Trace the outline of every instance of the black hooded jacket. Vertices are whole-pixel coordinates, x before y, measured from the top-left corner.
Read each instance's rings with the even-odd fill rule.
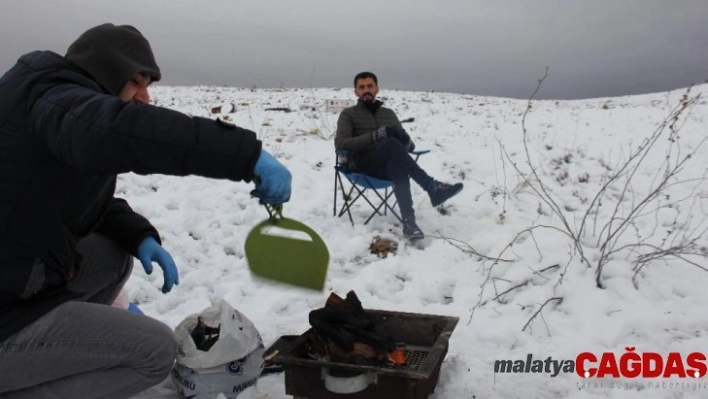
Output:
[[[148,221],[133,211],[124,200],[113,198],[117,174],[129,172],[140,174],[195,175],[237,181],[250,181],[262,145],[253,132],[206,118],[193,117],[174,111],[154,106],[122,101],[84,71],[57,54],[46,51],[27,54],[0,79],[0,342],[60,304],[78,295],[64,288],[77,262],[76,245],[81,238],[93,232],[99,232],[113,239],[129,253],[135,255],[139,242],[148,235],[160,238]]]

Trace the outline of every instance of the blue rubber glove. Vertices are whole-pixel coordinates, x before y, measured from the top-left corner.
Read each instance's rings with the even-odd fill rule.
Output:
[[[141,315],[145,315],[144,314],[134,302],[130,302],[127,309],[128,310],[133,313]]]
[[[137,249],[137,257],[141,262],[146,273],[150,275],[153,270],[152,261],[157,262],[164,274],[164,283],[162,289],[162,293],[167,293],[172,289],[173,285],[179,285],[179,275],[174,261],[170,254],[151,236],[149,236],[142,240]]]
[[[256,189],[251,192],[253,196],[258,197],[261,204],[276,205],[282,204],[289,201],[291,193],[291,183],[292,177],[290,171],[278,161],[269,153],[262,149],[259,157],[256,163],[254,170]]]

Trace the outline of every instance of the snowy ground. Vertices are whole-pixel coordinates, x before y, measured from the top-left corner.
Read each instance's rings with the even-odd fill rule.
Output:
[[[433,398],[680,398],[708,396],[708,377],[694,378],[580,378],[576,373],[494,373],[495,360],[541,359],[574,360],[581,352],[614,353],[618,361],[628,347],[636,347],[636,353],[657,352],[666,360],[669,353],[708,352],[708,279],[706,254],[708,198],[706,140],[708,132],[708,85],[693,87],[688,97],[702,95],[680,115],[672,141],[668,126],[628,181],[623,177],[607,190],[598,210],[590,213],[580,239],[590,266],[582,262],[560,219],[525,180],[529,176],[522,122],[528,101],[457,94],[381,90],[380,97],[403,119],[415,118],[404,125],[420,149],[433,150],[419,161],[434,178],[450,182],[463,181],[466,188],[439,213],[418,186],[412,188],[420,227],[431,237],[423,250],[402,243],[397,253],[384,259],[368,252],[374,235],[397,239],[401,229],[392,216],[376,218],[366,226],[332,216],[333,136],[338,115],[322,106],[326,100],[355,100],[351,89],[264,89],[156,86],[151,93],[155,104],[203,117],[221,117],[256,132],[267,148],[293,172],[293,194],[283,213],[314,228],[325,240],[331,256],[325,291],[313,292],[252,278],[244,258],[243,242],[250,228],[268,215],[249,194],[252,185],[194,177],[123,175],[117,193],[154,223],[178,265],[181,284],[168,295],[161,294],[161,273],[147,277],[138,263],[126,291],[145,313],[174,327],[187,316],[224,297],[256,324],[267,346],[283,334],[300,334],[309,328],[307,313],[323,306],[328,294],[356,291],[365,308],[455,316],[459,317]],[[582,218],[603,184],[627,162],[631,153],[657,129],[679,103],[685,90],[640,96],[570,101],[535,101],[526,119],[528,154],[541,180],[573,232],[578,232]],[[614,228],[628,217],[633,218],[614,248],[629,244],[605,264],[601,290],[594,281],[604,229],[616,208]],[[698,255],[686,255],[683,260],[666,256],[648,263],[636,273],[635,259],[651,250],[637,243],[669,247],[693,237]],[[666,188],[638,214],[629,214],[663,179],[667,153],[671,163],[695,152]],[[285,398],[283,374],[265,376],[243,397]],[[363,223],[363,208],[353,214]],[[292,113],[266,109],[289,108]]]

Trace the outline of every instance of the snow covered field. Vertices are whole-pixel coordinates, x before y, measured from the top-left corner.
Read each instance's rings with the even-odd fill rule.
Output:
[[[251,277],[242,249],[246,234],[268,214],[249,194],[253,185],[194,177],[122,175],[117,192],[157,227],[180,270],[180,285],[167,295],[161,294],[162,274],[147,276],[138,265],[126,287],[128,296],[147,314],[174,327],[189,314],[197,313],[222,297],[253,320],[267,345],[283,334],[300,334],[308,328],[308,312],[322,306],[331,291],[343,296],[354,289],[365,308],[455,316],[459,317],[433,398],[683,398],[708,396],[708,377],[695,378],[582,378],[574,372],[494,373],[496,360],[574,360],[584,351],[597,355],[596,368],[603,353],[614,353],[618,361],[630,346],[638,353],[657,352],[666,362],[669,352],[708,354],[707,226],[708,200],[706,141],[708,134],[708,84],[691,88],[689,102],[674,125],[674,135],[668,125],[636,165],[607,188],[599,203],[593,199],[612,175],[620,172],[632,154],[679,106],[685,90],[639,96],[568,101],[534,101],[525,121],[526,141],[522,124],[528,101],[459,94],[381,90],[380,96],[403,120],[418,149],[431,149],[419,162],[435,179],[451,182],[464,181],[465,189],[438,213],[419,186],[412,185],[418,223],[429,238],[424,250],[401,243],[398,252],[381,259],[368,251],[375,235],[399,240],[400,228],[393,216],[375,218],[364,227],[364,209],[354,212],[356,225],[332,215],[334,164],[333,138],[338,114],[323,107],[327,100],[355,100],[352,89],[260,89],[213,87],[154,87],[151,93],[155,104],[199,116],[225,119],[256,132],[266,148],[293,172],[293,194],[283,213],[312,227],[326,240],[331,256],[325,291],[313,292]],[[283,374],[267,375],[240,397],[285,398]],[[672,247],[676,256],[664,255],[637,266],[640,255],[655,252]],[[612,243],[615,253],[602,259],[602,245],[619,226],[624,226]],[[691,154],[679,171],[664,179],[664,172]],[[601,286],[596,283],[597,264],[605,258]],[[530,172],[524,143],[544,191]],[[567,232],[577,237],[582,256]],[[652,192],[659,193],[652,200],[642,202]]]

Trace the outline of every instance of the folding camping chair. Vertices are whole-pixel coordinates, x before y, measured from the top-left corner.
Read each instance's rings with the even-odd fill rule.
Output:
[[[361,197],[373,210],[364,223],[365,225],[376,215],[386,215],[389,210],[402,224],[402,219],[395,209],[397,202],[390,203],[389,200],[393,198],[393,185],[392,181],[375,178],[362,172],[350,170],[347,164],[347,158],[348,152],[343,150],[335,150],[336,154],[335,165],[334,201],[333,210],[333,215],[340,217],[346,212],[353,226],[354,224],[353,218],[351,214],[351,208]],[[337,210],[337,203],[338,189],[341,190],[344,202],[338,212]],[[411,152],[416,162],[420,156],[431,151],[429,150]],[[350,186],[348,190],[344,186],[344,180],[349,182]],[[369,198],[366,193],[373,193]]]

